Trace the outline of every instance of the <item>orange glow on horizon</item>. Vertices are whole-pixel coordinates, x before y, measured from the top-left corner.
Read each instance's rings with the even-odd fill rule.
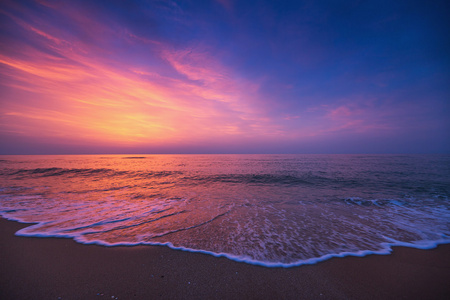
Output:
[[[372,151],[384,148],[378,145],[395,145],[388,149],[408,151],[412,145],[425,145],[425,140],[436,141],[436,147],[446,144],[447,128],[445,92],[441,67],[436,60],[404,59],[418,54],[421,46],[424,58],[430,49],[426,39],[410,48],[398,43],[390,59],[378,53],[382,49],[390,49],[400,32],[380,31],[380,39],[362,38],[368,32],[349,30],[348,26],[316,26],[298,21],[294,14],[305,15],[309,11],[324,23],[340,20],[319,17],[325,9],[306,9],[294,1],[282,6],[274,2],[259,13],[225,0],[202,3],[191,2],[183,4],[171,1],[139,1],[135,3],[84,1],[21,1],[5,0],[0,2],[0,15],[3,25],[0,36],[0,138],[6,146],[0,147],[0,153],[120,153],[138,151],[145,153],[275,153],[339,152]],[[339,34],[349,39],[337,39],[332,44],[326,40]],[[416,36],[416,27],[411,27],[409,34]],[[369,19],[366,28],[375,28]],[[403,51],[411,53],[403,58]],[[430,26],[428,33],[435,34]]]

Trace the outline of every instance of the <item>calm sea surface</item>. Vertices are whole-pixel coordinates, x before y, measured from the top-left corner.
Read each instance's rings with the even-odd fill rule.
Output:
[[[450,243],[450,155],[94,155],[81,156],[0,156],[0,215],[8,219],[35,224],[19,231],[18,236],[67,237],[86,244],[94,243],[108,246],[148,244],[153,245],[166,245],[172,248],[226,256],[231,259],[269,266],[290,266],[312,263],[335,256],[362,255],[372,253],[387,254],[393,244],[421,248],[431,248],[440,243]]]

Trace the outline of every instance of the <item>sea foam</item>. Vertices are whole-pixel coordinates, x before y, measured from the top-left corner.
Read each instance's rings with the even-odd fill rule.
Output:
[[[184,251],[197,252],[267,267],[289,267],[316,263],[333,257],[362,256],[373,254],[389,254],[393,246],[403,246],[429,250],[440,244],[450,243],[450,217],[448,169],[449,156],[261,156],[147,156],[143,159],[128,159],[122,156],[102,157],[92,156],[37,159],[29,162],[18,156],[0,166],[0,215],[7,219],[33,224],[15,233],[21,236],[72,238],[79,243],[112,246],[156,245]]]

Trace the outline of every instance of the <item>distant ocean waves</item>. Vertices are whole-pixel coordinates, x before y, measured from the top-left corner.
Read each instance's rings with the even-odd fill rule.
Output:
[[[336,188],[341,187],[346,188],[372,186],[382,187],[401,188],[408,190],[414,189],[418,183],[405,181],[400,183],[387,181],[370,182],[363,179],[355,178],[348,178],[334,174],[314,174],[311,172],[306,172],[294,175],[286,174],[256,173],[240,174],[193,174],[193,172],[173,171],[166,170],[162,171],[155,171],[117,170],[105,168],[63,168],[53,167],[50,168],[22,169],[18,170],[5,168],[0,171],[0,176],[7,176],[14,179],[26,179],[42,177],[60,177],[75,178],[79,177],[90,178],[100,177],[113,178],[144,179],[148,180],[165,177],[176,182],[182,181],[183,184],[205,184],[212,183],[262,185],[314,186],[317,188]],[[426,185],[419,188],[426,190]]]
[[[169,176],[175,174],[171,172],[141,172],[123,171],[119,171],[111,169],[99,168],[94,169],[62,168],[54,168],[46,168],[26,169],[16,170],[6,169],[2,170],[1,175],[15,176],[17,178],[40,177],[63,176],[91,176],[95,175],[104,176],[143,176],[147,177],[158,176]]]
[[[5,218],[27,223],[38,223],[20,230],[17,234],[22,236],[63,237],[72,238],[81,243],[111,246],[120,245],[165,245],[175,249],[206,253],[258,265],[286,267],[314,263],[325,259],[350,255],[363,256],[371,253],[388,254],[392,245],[399,245],[424,249],[432,248],[441,243],[450,243],[449,164],[450,156],[396,156],[232,155],[159,155],[155,156],[21,156],[3,157],[0,161],[0,214]]]

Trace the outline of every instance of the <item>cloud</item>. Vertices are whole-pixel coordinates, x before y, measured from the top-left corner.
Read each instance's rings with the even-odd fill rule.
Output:
[[[436,43],[425,44],[427,35],[432,43],[438,36],[424,19],[420,23],[422,39],[398,39],[398,36],[416,37],[415,27],[402,15],[377,29],[370,26],[380,16],[388,17],[384,11],[365,10],[364,6],[348,7],[349,19],[341,19],[342,6],[331,7],[326,3],[318,4],[263,2],[257,9],[252,3],[223,0],[179,4],[169,1],[103,1],[4,1],[0,4],[2,27],[0,31],[0,137],[40,140],[56,144],[63,138],[72,144],[115,145],[144,148],[148,145],[157,145],[166,150],[177,145],[189,145],[190,149],[215,144],[232,149],[251,147],[301,147],[314,138],[320,145],[326,145],[327,141],[377,136],[395,137],[414,136],[419,132],[430,140],[446,135],[448,106],[445,64],[439,56],[428,57],[431,49],[437,49]],[[352,24],[361,24],[361,28],[355,32]],[[373,16],[367,20],[361,16]]]
[[[6,78],[1,89],[11,91],[11,97],[3,100],[0,110],[2,116],[2,132],[18,132],[25,136],[39,136],[43,138],[69,136],[74,140],[90,140],[96,143],[109,142],[131,145],[158,144],[188,141],[252,137],[269,135],[275,132],[271,123],[264,115],[264,111],[253,106],[260,85],[243,79],[237,80],[230,69],[226,68],[206,51],[192,48],[170,50],[170,45],[142,38],[125,28],[116,34],[93,44],[88,43],[93,37],[89,31],[92,26],[111,35],[111,31],[90,20],[89,26],[77,24],[86,18],[78,13],[65,16],[70,17],[78,29],[76,36],[71,32],[48,26],[47,22],[31,15],[32,24],[28,23],[28,15],[11,18],[13,25],[26,30],[27,39],[34,42],[29,43],[14,54],[0,53],[1,72]],[[110,52],[107,47],[117,43],[132,43],[148,51],[147,57],[137,58],[146,61],[156,61],[160,67],[155,68],[146,64],[135,64],[102,54]],[[97,51],[104,44],[104,51]],[[80,32],[84,38],[79,39]]]

